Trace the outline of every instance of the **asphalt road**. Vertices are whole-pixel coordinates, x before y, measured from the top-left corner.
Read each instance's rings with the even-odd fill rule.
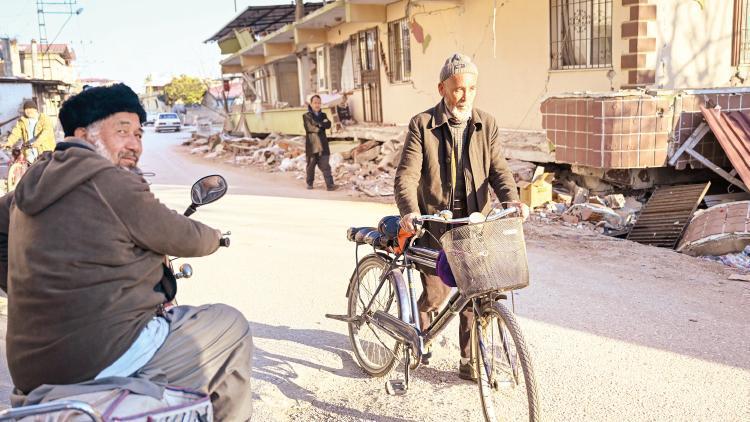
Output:
[[[154,134],[148,131],[142,169],[155,172],[152,188],[167,205],[181,211],[189,204],[189,184],[204,174],[222,173],[229,181],[230,195],[199,210],[194,217],[220,229],[232,231],[232,246],[206,258],[190,259],[196,275],[181,282],[177,300],[184,304],[223,302],[241,309],[253,327],[255,342],[253,394],[255,398],[255,420],[344,420],[409,421],[482,420],[477,386],[457,379],[457,320],[451,324],[437,343],[431,365],[416,372],[409,394],[397,398],[385,395],[382,379],[368,379],[358,369],[352,355],[345,324],[325,319],[324,313],[346,313],[345,289],[355,261],[353,246],[344,239],[346,227],[376,223],[381,216],[396,212],[392,205],[352,201],[346,192],[305,191],[303,183],[286,174],[266,174],[198,159],[175,147],[186,134]],[[531,285],[516,295],[516,310],[533,356],[545,420],[748,421],[750,412],[750,284],[726,280],[730,271],[719,265],[652,248],[561,227],[527,225]]]

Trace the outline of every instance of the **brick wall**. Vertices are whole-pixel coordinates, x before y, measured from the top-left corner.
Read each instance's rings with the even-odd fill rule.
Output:
[[[555,146],[555,160],[561,162],[605,169],[659,167],[666,165],[671,121],[670,104],[668,98],[639,96],[617,97],[549,98],[542,105],[543,126],[547,132],[548,138]]]
[[[728,93],[708,94],[672,95],[666,92],[656,96],[639,95],[625,96],[578,96],[549,98],[541,104],[542,124],[548,139],[555,147],[555,161],[598,168],[611,169],[666,167],[671,156],[704,120],[698,105],[713,107],[717,105],[728,111],[740,110],[750,114],[750,93]],[[710,131],[694,149],[719,166],[727,168],[732,165],[714,136]],[[699,162],[684,153],[674,166],[678,169],[705,167]]]
[[[655,84],[655,70],[654,66],[656,50],[656,41],[653,24],[657,17],[657,5],[648,0],[622,0],[622,5],[628,7],[628,19],[621,24],[621,36],[623,40],[628,40],[628,50],[621,55],[621,69],[627,73],[627,82],[622,88],[633,88]]]

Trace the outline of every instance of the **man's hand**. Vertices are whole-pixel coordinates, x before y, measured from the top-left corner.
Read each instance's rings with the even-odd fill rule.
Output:
[[[413,234],[416,230],[413,223],[413,220],[422,214],[415,212],[407,214],[401,218],[400,223],[400,227],[405,231]]]
[[[525,221],[529,218],[530,212],[530,208],[525,203],[519,202],[508,202],[506,205],[509,207],[516,207],[524,221]]]

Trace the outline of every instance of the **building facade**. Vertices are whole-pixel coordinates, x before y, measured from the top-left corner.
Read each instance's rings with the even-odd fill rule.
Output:
[[[263,22],[246,15],[243,26],[235,18],[215,40],[228,56],[221,63],[225,75],[245,75],[263,106],[263,114],[247,110],[244,118],[256,121],[269,113],[295,113],[314,92],[329,95],[347,93],[356,121],[404,126],[411,116],[439,102],[438,74],[445,58],[455,51],[472,56],[480,70],[477,106],[497,117],[508,156],[531,161],[566,163],[583,167],[606,169],[666,167],[670,156],[698,125],[698,103],[728,105],[731,97],[733,106],[744,95],[750,64],[750,43],[748,39],[748,0],[548,0],[518,1],[468,0],[341,0],[317,5],[303,17],[260,31]],[[648,134],[635,141],[632,134]]]

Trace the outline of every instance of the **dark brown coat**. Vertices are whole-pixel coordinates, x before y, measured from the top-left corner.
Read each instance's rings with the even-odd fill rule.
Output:
[[[42,157],[26,173],[15,191],[0,200],[0,255],[3,271],[0,275],[0,287],[7,292],[9,309],[6,343],[9,370],[15,386],[26,393],[42,384],[71,384],[93,379],[99,372],[110,365],[129,348],[165,298],[155,287],[161,279],[163,255],[200,256],[212,253],[218,248],[220,235],[218,231],[169,209],[156,199],[143,178],[118,167],[92,150],[81,147],[71,147]]]
[[[330,155],[330,153],[326,130],[331,128],[331,123],[326,114],[321,111],[317,116],[311,111],[309,111],[303,115],[303,121],[306,134],[306,155],[316,154],[320,153],[322,155]]]
[[[452,169],[453,151],[453,143],[448,126],[448,115],[442,100],[438,105],[415,116],[411,120],[400,163],[397,170],[395,181],[395,199],[401,215],[416,212],[424,214],[433,214],[441,210],[451,209],[453,189]],[[468,213],[479,212],[486,214],[491,211],[491,188],[495,192],[501,202],[518,201],[518,190],[512,174],[504,157],[500,143],[498,128],[494,118],[480,110],[474,109],[469,125],[468,159],[465,163],[463,175],[466,187]],[[437,237],[446,231],[444,225],[434,225],[428,229]]]

